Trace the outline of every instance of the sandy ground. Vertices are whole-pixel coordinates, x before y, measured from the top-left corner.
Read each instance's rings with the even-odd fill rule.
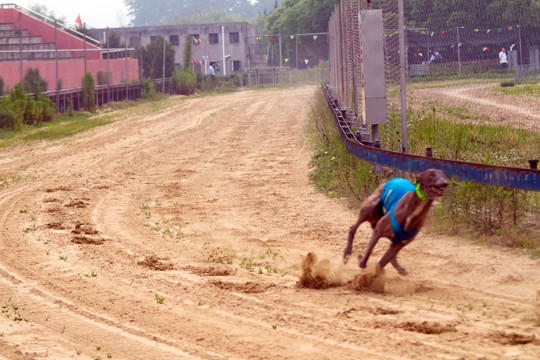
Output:
[[[540,351],[539,259],[470,243],[461,238],[431,235],[426,229],[400,254],[401,264],[409,270],[409,276],[400,276],[390,267],[386,268],[384,293],[353,290],[346,282],[361,272],[353,260],[343,267],[340,262],[349,228],[357,214],[343,203],[315,192],[308,180],[310,149],[304,134],[310,100],[317,88],[312,86],[286,90],[247,90],[225,95],[187,99],[178,96],[160,105],[152,104],[116,113],[114,123],[67,139],[0,150],[0,177],[11,179],[0,190],[0,359],[459,359],[539,359]],[[297,287],[303,255],[313,252],[344,285],[318,290]],[[358,231],[353,257],[363,251],[371,230],[366,223]],[[384,238],[374,251],[368,272],[388,246]]]
[[[427,102],[450,105],[453,109],[460,107],[466,110],[466,114],[470,117],[466,121],[473,121],[490,125],[507,125],[529,130],[540,131],[540,100],[537,96],[531,95],[505,95],[499,92],[492,90],[500,83],[489,82],[485,83],[474,83],[466,85],[444,86],[411,91],[411,104],[417,104]]]

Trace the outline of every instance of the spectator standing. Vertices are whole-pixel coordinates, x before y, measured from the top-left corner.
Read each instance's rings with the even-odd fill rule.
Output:
[[[499,55],[499,62],[502,70],[506,70],[508,67],[508,60],[505,48],[503,47],[500,52]]]

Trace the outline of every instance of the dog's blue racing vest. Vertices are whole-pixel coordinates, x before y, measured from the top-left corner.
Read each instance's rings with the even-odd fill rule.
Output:
[[[418,230],[410,231],[406,231],[400,226],[395,217],[394,210],[401,198],[408,192],[415,191],[415,187],[409,180],[401,178],[393,178],[386,183],[383,188],[383,192],[381,198],[383,213],[385,216],[389,211],[392,228],[394,232],[394,237],[391,239],[392,243],[399,243],[409,239],[418,233]]]

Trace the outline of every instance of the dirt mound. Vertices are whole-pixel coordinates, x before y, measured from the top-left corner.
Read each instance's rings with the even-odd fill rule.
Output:
[[[384,270],[378,265],[376,265],[374,270],[363,271],[355,276],[349,284],[354,290],[359,291],[369,291],[373,292],[380,293],[384,292],[385,282]]]
[[[275,287],[275,284],[264,284],[251,282],[239,283],[227,282],[219,280],[214,280],[216,281],[211,281],[211,284],[221,289],[229,291],[244,293],[249,293],[253,294],[258,293],[264,293],[269,289]]]
[[[152,270],[162,271],[171,270],[175,267],[174,266],[173,264],[169,262],[165,262],[166,259],[161,259],[154,255],[150,255],[145,257],[144,260],[138,261],[137,264],[148,268]]]
[[[426,334],[441,334],[447,332],[456,332],[456,324],[451,324],[437,323],[425,321],[419,322],[408,321],[399,325],[399,327],[407,331],[416,332]]]

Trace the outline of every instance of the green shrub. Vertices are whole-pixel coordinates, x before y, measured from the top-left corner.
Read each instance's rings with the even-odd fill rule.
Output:
[[[154,100],[158,98],[158,95],[155,88],[155,84],[152,82],[150,78],[146,78],[142,80],[141,91],[141,98]]]
[[[0,75],[0,96],[3,96],[4,94],[4,88],[5,84],[3,79]]]
[[[96,107],[95,98],[95,82],[93,77],[91,73],[87,72],[82,79],[81,91],[82,93],[82,106],[91,112],[94,112]]]
[[[23,86],[23,90],[28,93],[34,93],[38,91],[37,88],[41,89],[43,91],[47,91],[48,85],[46,81],[41,77],[39,73],[39,69],[29,68],[24,78]]]
[[[37,124],[37,119],[38,107],[35,100],[32,98],[27,98],[24,106],[23,119],[23,123],[26,125],[33,125]]]
[[[9,98],[2,98],[0,101],[0,129],[13,129],[14,124],[16,115],[14,111],[11,103]]]
[[[42,94],[38,85],[36,84],[34,97],[28,95],[24,92],[22,84],[17,84],[14,88],[9,97],[3,98],[0,104],[0,128],[11,129],[18,131],[22,130],[24,125],[40,125],[41,123],[50,121],[54,118],[56,111],[54,104],[50,99]]]
[[[189,71],[185,71],[178,69],[173,73],[174,85],[174,92],[178,94],[187,95],[193,94],[197,86],[197,77],[193,72]]]
[[[12,111],[14,116],[13,123],[13,131],[21,131],[23,128],[24,119],[24,115],[26,111],[27,103],[27,98],[25,93],[23,89],[23,85],[19,83],[14,88],[10,95],[9,99]]]
[[[40,94],[41,96],[36,99],[38,113],[36,119],[37,117],[37,126],[44,122],[49,122],[53,120],[56,115],[56,109],[55,105],[49,98],[44,96]]]
[[[108,72],[98,71],[97,76],[97,85],[107,85],[108,83]]]

